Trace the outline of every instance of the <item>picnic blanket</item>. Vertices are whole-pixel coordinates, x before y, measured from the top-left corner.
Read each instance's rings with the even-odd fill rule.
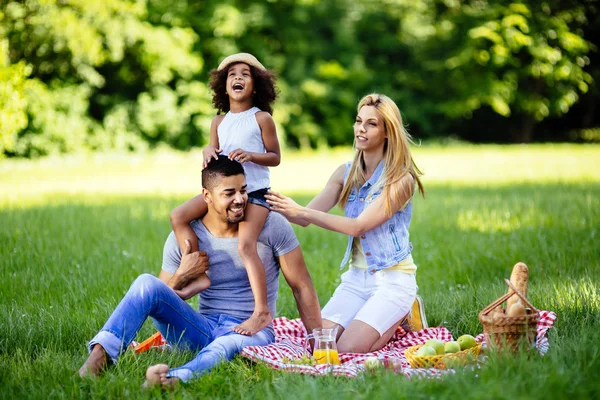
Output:
[[[339,353],[341,365],[307,365],[291,363],[287,360],[299,359],[306,354],[306,330],[299,318],[291,320],[284,317],[274,319],[275,343],[265,346],[253,346],[245,347],[240,354],[245,357],[256,362],[262,362],[275,369],[291,372],[312,375],[332,374],[341,376],[356,377],[364,368],[364,362],[369,357],[377,357],[381,359],[391,358],[400,359],[402,367],[402,372],[406,377],[417,376],[437,376],[447,373],[454,373],[452,369],[446,370],[415,368],[411,367],[404,354],[405,348],[424,343],[430,339],[435,338],[445,342],[453,339],[450,331],[444,327],[435,327],[407,333],[402,328],[398,329],[388,344],[380,350],[372,353],[363,354],[355,353]],[[556,314],[551,311],[540,311],[540,319],[537,326],[536,347],[541,354],[545,354],[550,346],[546,333],[553,325],[556,319]],[[484,334],[476,335],[476,342],[485,344]]]

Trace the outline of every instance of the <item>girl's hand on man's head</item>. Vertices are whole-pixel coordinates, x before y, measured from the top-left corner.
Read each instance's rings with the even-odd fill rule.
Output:
[[[234,160],[240,162],[240,163],[251,162],[253,158],[252,156],[253,154],[252,152],[248,152],[240,148],[239,148],[235,150],[231,152],[230,152],[228,156],[230,160]]]
[[[203,150],[203,169],[205,168],[212,159],[218,160],[218,155],[223,151],[220,149],[218,149],[212,146],[208,145]]]

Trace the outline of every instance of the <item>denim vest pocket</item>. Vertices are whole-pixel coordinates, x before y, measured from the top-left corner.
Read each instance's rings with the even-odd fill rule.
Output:
[[[396,251],[400,251],[402,249],[401,248],[397,235],[396,236],[395,225],[392,223],[390,223],[388,227],[389,228],[389,232],[395,247]]]
[[[365,202],[369,204],[376,200],[381,194],[382,192],[382,188],[379,188],[378,190],[371,194],[368,194],[367,198],[366,196]]]

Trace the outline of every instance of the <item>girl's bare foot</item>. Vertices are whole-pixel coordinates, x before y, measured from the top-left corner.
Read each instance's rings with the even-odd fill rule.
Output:
[[[143,385],[144,388],[150,388],[155,386],[160,385],[164,387],[171,387],[175,385],[179,382],[179,378],[174,377],[170,378],[166,376],[169,370],[169,366],[166,364],[158,364],[149,367],[146,372],[146,381]]]
[[[233,331],[240,334],[250,336],[260,331],[266,327],[271,323],[273,319],[269,311],[257,311],[255,310],[251,317],[237,326],[233,328]]]
[[[105,349],[99,344],[95,344],[89,356],[79,370],[79,377],[95,376],[99,376],[105,368],[107,364],[107,355]]]

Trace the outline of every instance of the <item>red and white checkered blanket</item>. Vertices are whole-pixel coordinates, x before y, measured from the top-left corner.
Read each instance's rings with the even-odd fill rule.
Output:
[[[409,378],[414,375],[421,376],[435,376],[453,371],[447,370],[411,368],[404,354],[405,348],[424,343],[429,339],[436,338],[445,342],[453,339],[450,331],[444,327],[427,328],[420,331],[406,333],[400,328],[385,347],[378,351],[366,354],[352,353],[339,353],[341,365],[310,365],[294,364],[283,361],[289,359],[300,359],[305,353],[306,343],[305,338],[307,333],[302,323],[299,319],[290,320],[284,317],[274,319],[275,343],[265,346],[251,346],[243,348],[241,355],[256,362],[263,362],[275,369],[304,374],[315,375],[330,373],[343,376],[354,377],[364,369],[365,358],[373,356],[380,359],[393,358],[400,359],[402,366],[402,373]],[[546,333],[553,325],[557,315],[551,311],[540,311],[540,320],[537,326],[536,348],[544,355],[550,346]],[[484,343],[484,334],[479,334],[475,339],[480,343]]]

